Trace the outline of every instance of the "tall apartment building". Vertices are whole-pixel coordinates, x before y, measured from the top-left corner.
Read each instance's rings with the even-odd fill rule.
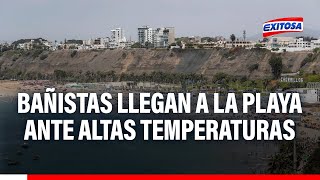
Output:
[[[154,47],[163,48],[168,47],[169,43],[168,44],[169,31],[164,28],[158,28],[154,31],[153,42]]]
[[[126,42],[127,42],[125,36],[124,37],[124,33],[123,29],[119,28],[115,28],[117,29],[111,30],[110,47],[113,48],[118,48],[124,46],[125,46]]]
[[[171,44],[175,42],[175,32],[173,27],[166,27],[164,28],[157,28],[154,32],[153,41],[154,47],[164,48],[169,46]]]
[[[143,26],[143,27],[138,28],[138,42],[143,46],[148,42],[154,47],[159,48],[163,48],[167,47],[171,44],[175,42],[175,31],[173,27],[169,27],[159,28],[153,29],[147,26]]]
[[[175,31],[174,27],[168,27],[164,28],[168,31],[168,41],[169,45],[173,43],[175,43]]]
[[[153,32],[152,28],[151,28],[148,26],[145,26],[138,28],[138,41],[141,45],[145,45],[147,41],[148,42],[152,44],[153,44]]]

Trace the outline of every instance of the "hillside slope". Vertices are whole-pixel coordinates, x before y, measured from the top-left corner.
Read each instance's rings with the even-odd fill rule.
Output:
[[[144,72],[149,73],[155,71],[159,71],[177,73],[198,73],[209,77],[219,72],[223,72],[232,75],[247,76],[252,79],[271,77],[271,69],[268,62],[272,54],[270,51],[259,49],[246,50],[244,49],[199,49],[177,50],[132,49],[128,50],[116,49],[118,50],[84,51],[79,51],[75,53],[71,50],[64,50],[52,52],[42,52],[35,56],[33,51],[29,52],[24,52],[10,51],[3,53],[0,57],[0,72],[10,71],[23,73],[32,72],[38,72],[44,74],[50,74],[57,70],[62,70],[72,72],[83,72],[90,71],[94,72],[101,71],[99,72],[115,71],[116,74],[125,73],[132,73],[139,74]],[[295,52],[293,53],[288,52],[279,54],[283,58],[284,72],[296,72],[300,70],[301,62],[312,52]],[[308,63],[301,68],[304,72],[312,73],[313,72],[320,73],[320,56],[317,55],[312,62]],[[254,64],[258,64],[258,69],[250,73],[249,67]]]

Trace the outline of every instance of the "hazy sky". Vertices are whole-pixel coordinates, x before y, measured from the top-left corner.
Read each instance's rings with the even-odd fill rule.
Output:
[[[176,36],[190,36],[194,35],[209,36],[213,36],[222,35],[228,37],[232,33],[240,36],[245,28],[247,32],[247,37],[253,36],[261,32],[263,22],[275,18],[291,16],[304,16],[304,27],[309,29],[320,30],[320,0],[0,0],[0,41],[10,41],[22,38],[29,38],[42,37],[52,40],[59,40],[75,38],[83,39],[110,36],[110,30],[117,27],[123,27],[127,38],[137,39],[137,27],[144,25],[149,25],[153,27],[174,26],[176,29]]]

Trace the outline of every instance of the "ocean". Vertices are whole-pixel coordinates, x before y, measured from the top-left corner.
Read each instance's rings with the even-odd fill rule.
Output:
[[[34,117],[27,115],[22,116],[17,114],[17,105],[15,101],[0,101],[0,173],[68,173],[163,173],[264,173],[268,162],[264,159],[277,151],[277,144],[273,142],[235,141],[195,141],[191,140],[185,141],[143,141],[141,136],[138,138],[141,134],[142,130],[138,129],[138,137],[133,141],[42,141],[28,142],[28,147],[23,147],[23,137],[26,120]],[[59,116],[41,115],[36,115],[36,119],[73,119],[77,122],[82,119],[126,119],[131,118],[136,120],[144,118],[155,118],[153,114],[148,117],[140,115],[120,115],[116,114],[104,115],[84,115],[78,114],[68,115],[64,114]],[[158,118],[170,118],[163,116]]]

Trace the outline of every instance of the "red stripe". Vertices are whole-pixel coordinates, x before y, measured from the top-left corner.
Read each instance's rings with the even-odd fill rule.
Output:
[[[320,180],[320,175],[28,175],[28,180],[114,180],[112,179],[119,180],[131,180],[129,179],[136,180],[177,180],[221,180],[225,179],[228,180],[284,180],[300,180],[304,179],[309,180]]]
[[[287,17],[283,18],[280,18],[267,21],[266,23],[274,22],[279,21],[301,21],[302,22],[303,21],[303,17]]]
[[[269,32],[263,33],[263,37],[266,37],[279,34],[293,32],[303,32],[301,31],[273,31]]]

